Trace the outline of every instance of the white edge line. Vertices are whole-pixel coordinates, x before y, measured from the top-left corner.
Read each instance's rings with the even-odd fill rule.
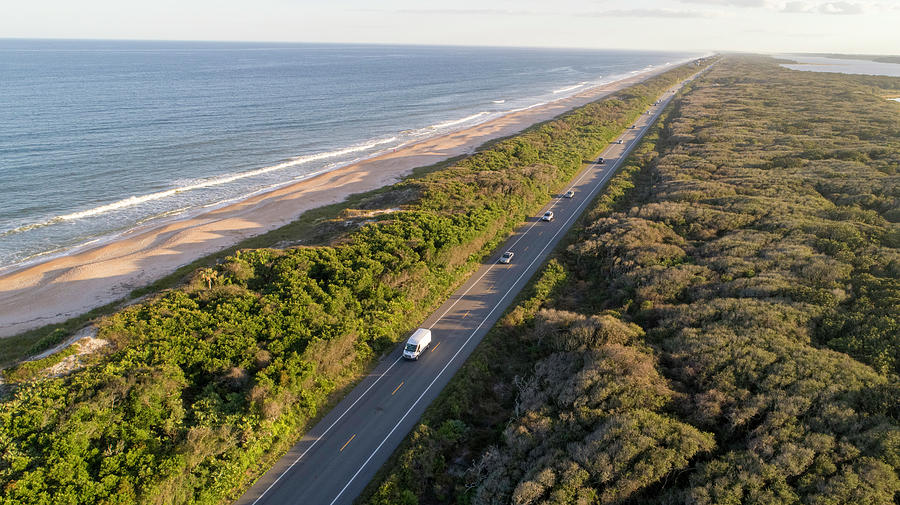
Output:
[[[564,224],[550,239],[514,282],[504,295],[478,325],[410,407],[349,480],[329,505],[334,505],[341,496],[396,430],[452,363],[459,354],[463,351],[474,336],[530,270],[538,260],[543,259],[542,254],[552,244],[560,233],[569,229],[570,221],[580,216],[585,206],[590,203],[609,178],[611,174],[615,173],[618,167],[627,157],[637,143],[632,143],[613,165],[612,169],[602,176],[600,181],[591,192],[589,198],[585,198],[577,208],[577,212],[571,214]],[[641,140],[647,130],[643,130],[634,140]],[[663,108],[651,117],[655,120]],[[590,169],[584,171],[585,175]]]
[[[255,505],[296,465],[305,454],[315,446],[317,442],[323,438],[353,407],[358,402],[386,375],[388,371],[396,365],[402,358],[401,356],[383,372],[378,377],[342,414],[305,449],[265,490],[253,501],[251,505]]]
[[[359,401],[368,393],[381,378],[385,376],[389,370],[399,362],[403,358],[397,358],[393,364],[389,367],[349,406],[347,408],[333,423],[314,440],[312,444],[308,447],[280,474],[276,480],[271,483],[250,505],[255,505],[278,483],[300,460],[310,450],[315,446],[317,442],[323,438],[352,408]],[[434,327],[437,323],[441,321],[446,314],[467,295],[470,290],[477,285],[480,280],[491,271],[495,264],[491,264],[485,272],[474,281],[465,292],[462,293],[446,311],[429,326],[429,329]],[[595,163],[589,167],[585,170],[582,173],[574,182],[570,183],[570,187],[577,184],[590,172],[598,165]],[[517,243],[537,224],[537,221],[531,223],[531,226],[524,231],[520,235],[516,240],[510,247],[514,246]],[[558,196],[553,202],[550,207],[551,208],[561,200]],[[449,363],[458,355],[459,350],[451,359]],[[532,267],[529,264],[528,268]],[[506,295],[501,300],[505,299]],[[481,324],[477,327],[480,328]],[[518,284],[518,278],[516,282]],[[492,309],[491,313],[494,311]],[[469,341],[467,339],[466,343]],[[465,345],[463,343],[463,348]],[[441,375],[439,373],[438,377]]]
[[[480,280],[496,266],[496,262],[491,262],[487,269],[461,294],[456,299],[427,329],[431,329],[447,315],[468,293]],[[577,179],[569,183],[568,187],[569,189],[578,183],[599,164],[593,162],[587,169],[583,170]],[[507,247],[511,250],[524,236],[528,234],[531,230],[540,221],[534,221],[522,232],[519,235],[514,242]],[[552,200],[549,207],[545,205],[541,210],[554,208],[556,204],[561,201],[561,196]]]

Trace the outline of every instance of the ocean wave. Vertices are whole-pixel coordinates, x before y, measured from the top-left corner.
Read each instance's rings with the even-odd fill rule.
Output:
[[[57,216],[38,223],[31,223],[0,232],[0,237],[11,235],[61,223],[100,215],[149,202],[163,199],[188,192],[217,186],[244,179],[312,162],[370,150],[381,145],[392,143],[399,139],[395,136],[376,140],[332,151],[297,157],[284,162],[257,169],[209,179],[199,182],[140,196],[132,196],[118,201],[84,210]]]
[[[550,101],[543,101],[526,106],[509,110],[508,113],[514,113],[523,111],[538,107],[550,103]]]
[[[583,81],[581,83],[563,88],[557,89],[552,91],[553,94],[557,94],[562,93],[569,91],[570,91],[583,87],[587,84],[588,84],[588,81]]]
[[[0,238],[11,235],[36,229],[44,227],[63,222],[63,220],[59,217],[55,217],[45,221],[36,223],[32,223],[20,226],[16,228],[5,230],[0,233]]]
[[[35,253],[27,256],[23,258],[15,264],[0,267],[0,271],[3,271],[12,267],[16,267],[35,262],[35,260],[42,259],[46,257],[57,257],[70,252],[76,249],[81,249],[98,243],[101,241],[100,237],[83,242],[73,247],[60,247]]]
[[[431,125],[422,129],[422,131],[437,130],[459,125],[473,120],[489,114],[490,112],[482,111],[466,117],[454,120],[451,120]]]
[[[193,208],[189,206],[187,207],[182,207],[147,216],[135,222],[135,227],[151,221],[162,218],[167,217],[178,215],[189,210]]]
[[[500,100],[492,100],[492,103],[497,104],[501,104],[506,102],[505,98]]]

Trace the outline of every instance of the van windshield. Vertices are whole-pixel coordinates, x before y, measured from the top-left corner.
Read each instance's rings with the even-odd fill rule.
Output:
[[[416,351],[418,346],[416,344],[408,343],[407,342],[405,349],[407,351],[414,352]]]

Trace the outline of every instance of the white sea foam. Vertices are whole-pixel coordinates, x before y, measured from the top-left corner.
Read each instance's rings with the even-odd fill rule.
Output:
[[[96,238],[82,243],[75,247],[61,247],[35,253],[25,257],[17,263],[13,265],[4,266],[0,268],[0,272],[12,267],[20,266],[26,264],[33,263],[40,259],[42,260],[48,257],[51,258],[58,257],[70,252],[75,249],[79,249],[99,243],[102,239]]]
[[[437,130],[459,125],[465,123],[470,122],[488,114],[490,112],[482,111],[459,119],[446,121],[429,126],[423,129],[424,131],[433,130]]]
[[[193,208],[194,207],[182,207],[155,214],[147,216],[139,220],[135,224],[135,226],[138,226],[148,222],[156,220],[161,218],[175,216],[185,212]]]
[[[297,157],[284,162],[257,169],[204,180],[175,188],[139,196],[133,196],[108,204],[99,206],[89,209],[53,217],[43,222],[27,224],[16,228],[0,232],[0,237],[23,232],[51,225],[100,215],[152,201],[158,200],[196,190],[218,186],[239,180],[261,175],[312,162],[370,150],[382,145],[392,143],[399,139],[395,136],[356,145],[337,150]]]
[[[588,81],[583,81],[581,83],[563,88],[557,89],[552,91],[553,94],[557,94],[562,93],[569,91],[570,91],[583,87],[587,84],[588,84]]]
[[[550,101],[543,101],[526,106],[509,110],[507,113],[512,113],[524,111],[550,103]]]
[[[505,103],[507,101],[504,99],[500,99],[502,100],[492,100],[492,103],[499,104]]]

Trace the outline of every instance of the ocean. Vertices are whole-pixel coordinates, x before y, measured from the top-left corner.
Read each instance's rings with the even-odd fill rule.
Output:
[[[137,226],[222,205],[433,136],[472,126],[507,113],[571,95],[590,87],[700,55],[687,53],[493,48],[298,44],[33,40],[0,40],[0,270],[7,270],[114,237]]]

